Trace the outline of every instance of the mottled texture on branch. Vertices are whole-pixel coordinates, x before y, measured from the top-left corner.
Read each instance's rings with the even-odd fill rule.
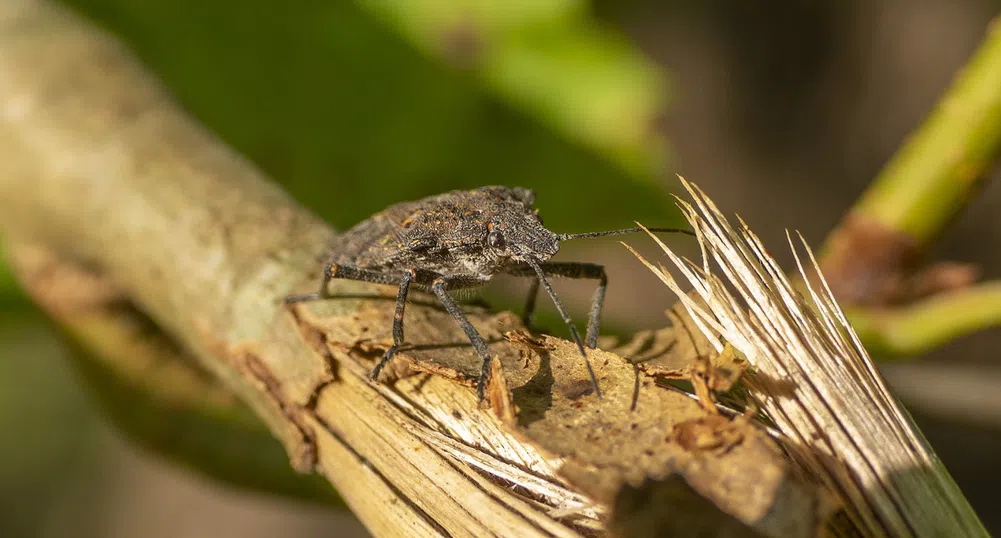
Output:
[[[337,281],[330,290],[343,298],[287,309],[280,304],[283,295],[315,286],[320,258],[334,231],[303,209],[247,162],[187,117],[119,44],[53,5],[37,0],[0,2],[0,225],[9,240],[45,246],[66,263],[77,263],[110,284],[251,407],[284,444],[297,470],[322,472],[375,535],[440,536],[575,536],[579,530],[603,528],[620,487],[681,474],[695,491],[744,524],[769,535],[814,536],[823,513],[820,492],[800,482],[769,438],[744,422],[708,420],[712,414],[683,396],[660,387],[618,355],[595,350],[592,361],[608,393],[603,401],[586,394],[587,380],[576,348],[563,340],[526,336],[514,315],[472,311],[470,317],[502,364],[505,383],[490,389],[494,410],[481,410],[469,385],[479,361],[448,314],[416,297],[407,314],[409,347],[401,350],[393,373],[402,379],[394,385],[374,384],[365,379],[372,362],[391,343],[392,289]],[[726,431],[726,443],[679,442],[675,433],[707,426],[702,437],[710,441]],[[734,524],[709,512],[692,525]],[[641,513],[633,494],[624,517]]]

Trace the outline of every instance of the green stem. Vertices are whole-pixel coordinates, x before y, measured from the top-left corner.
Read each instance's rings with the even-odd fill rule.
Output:
[[[906,298],[906,283],[920,267],[921,258],[927,247],[963,209],[980,187],[989,168],[1001,152],[1001,25],[996,20],[991,26],[984,41],[961,71],[933,111],[897,152],[852,209],[826,239],[820,253],[821,266],[833,291],[843,304],[877,307],[895,304]]]
[[[932,113],[885,167],[857,205],[855,211],[870,217],[887,228],[905,233],[920,244],[925,244],[934,239],[966,204],[1001,150],[1001,24],[995,19],[985,40],[958,76]]]
[[[873,309],[857,309],[849,311],[852,324],[869,349],[881,358],[903,358],[926,352],[954,339],[992,327],[1001,326],[1001,281],[993,281],[938,295],[909,306],[885,310]]]

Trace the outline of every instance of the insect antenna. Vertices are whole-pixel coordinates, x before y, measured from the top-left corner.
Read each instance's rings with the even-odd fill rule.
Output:
[[[600,237],[607,236],[620,235],[644,231],[643,227],[632,227],[623,229],[594,232],[555,234],[560,241],[572,239]],[[686,228],[645,228],[651,232],[672,233],[679,233],[695,237],[694,231]]]
[[[569,328],[572,338],[577,346],[583,358],[597,397],[600,399],[602,394],[594,371],[587,356],[585,347],[576,328],[567,312],[561,302],[558,298],[545,273],[538,262],[530,258],[526,258],[526,262],[535,272],[540,282],[551,298],[556,308],[564,321]]]

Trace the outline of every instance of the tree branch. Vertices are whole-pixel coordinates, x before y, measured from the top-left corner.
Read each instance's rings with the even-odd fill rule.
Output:
[[[417,301],[407,312],[409,344],[394,363],[395,384],[373,384],[365,375],[390,341],[392,306],[386,288],[339,281],[330,288],[340,299],[288,309],[281,305],[281,296],[317,285],[320,257],[334,233],[245,161],[188,118],[119,44],[56,6],[39,0],[0,2],[0,216],[5,236],[12,242],[40,245],[102,277],[253,409],[283,443],[296,470],[322,472],[373,534],[419,536],[576,536],[580,530],[604,528],[622,487],[629,485],[653,489],[679,475],[697,493],[756,532],[787,536],[815,536],[827,513],[822,492],[800,480],[769,438],[746,422],[704,421],[710,413],[684,396],[661,387],[618,355],[596,350],[590,354],[607,398],[589,396],[586,375],[574,345],[561,340],[526,336],[513,315],[474,311],[469,317],[490,343],[504,374],[492,389],[494,411],[480,409],[470,388],[479,361],[447,313]],[[715,427],[727,429],[727,444],[683,442],[675,432],[695,427],[712,441]],[[618,519],[642,517],[632,493],[629,508],[619,506]],[[710,510],[692,525],[724,521]],[[679,340],[670,329],[659,336]]]
[[[316,475],[298,475],[290,467],[284,449],[262,422],[227,389],[205,371],[173,341],[130,304],[127,297],[107,278],[83,265],[59,258],[54,252],[38,245],[12,244],[6,257],[31,299],[50,316],[77,360],[73,364],[84,378],[105,415],[129,438],[169,459],[236,486],[329,503],[339,501],[331,486]]]

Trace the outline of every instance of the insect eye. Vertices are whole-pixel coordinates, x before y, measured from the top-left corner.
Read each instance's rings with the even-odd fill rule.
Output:
[[[490,247],[495,248],[501,248],[504,246],[505,242],[503,234],[498,230],[493,230],[488,233],[487,238],[487,242]]]

